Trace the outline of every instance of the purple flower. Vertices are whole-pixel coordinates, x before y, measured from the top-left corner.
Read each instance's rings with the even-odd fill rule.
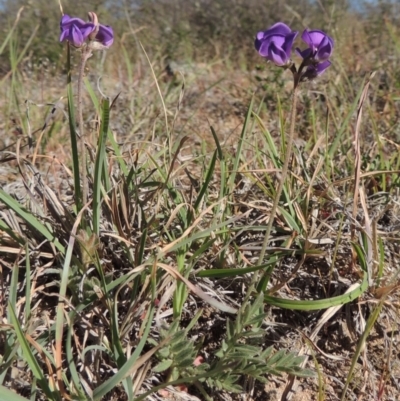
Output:
[[[74,46],[80,48],[87,39],[93,44],[96,44],[91,48],[96,49],[108,48],[112,45],[114,38],[113,29],[109,26],[99,24],[95,13],[91,12],[89,15],[90,22],[86,22],[78,18],[71,18],[68,14],[63,15],[60,24],[61,33],[60,38],[60,42],[67,40]]]
[[[255,41],[255,46],[260,55],[276,64],[278,66],[286,66],[290,63],[291,49],[298,32],[291,30],[285,23],[278,22],[270,28],[265,31],[258,32]]]
[[[302,35],[302,39],[309,47],[302,51],[297,48],[296,51],[303,59],[302,65],[307,68],[305,72],[301,74],[301,81],[311,80],[322,74],[331,64],[329,60],[333,50],[334,44],[333,39],[320,30],[311,30],[305,29]]]
[[[99,24],[99,29],[95,38],[96,41],[100,42],[103,46],[107,47],[107,48],[111,46],[114,40],[114,36],[112,27],[105,25]]]
[[[317,30],[311,30],[305,29],[302,35],[302,40],[310,47],[303,51],[296,49],[297,53],[305,60],[308,60],[313,63],[319,63],[328,60],[332,53],[334,45],[333,39],[327,35],[323,31]]]
[[[332,63],[328,60],[325,61],[320,63],[314,64],[309,65],[306,70],[301,76],[301,81],[311,80],[322,74],[331,64]]]
[[[67,40],[75,47],[81,47],[86,40],[89,36],[96,28],[94,24],[89,22],[86,22],[78,18],[72,18],[68,15],[64,14],[61,20],[60,25],[61,32],[60,37],[60,42]]]

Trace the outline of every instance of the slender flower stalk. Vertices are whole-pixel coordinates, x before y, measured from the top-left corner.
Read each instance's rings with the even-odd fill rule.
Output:
[[[109,26],[100,24],[97,15],[93,12],[89,12],[88,17],[89,21],[86,22],[79,18],[71,17],[65,13],[60,20],[60,42],[67,41],[72,45],[81,51],[81,61],[79,69],[78,83],[78,104],[77,108],[78,118],[78,123],[80,138],[80,152],[81,166],[82,188],[82,205],[84,206],[88,200],[89,190],[87,173],[86,158],[85,138],[83,118],[83,85],[84,73],[87,60],[92,56],[94,50],[103,50],[108,48],[112,45],[114,38],[113,29]]]
[[[322,31],[305,29],[302,34],[301,38],[309,46],[304,50],[296,49],[296,53],[302,58],[301,64],[297,67],[291,59],[291,54],[293,43],[298,33],[283,23],[279,22],[265,31],[258,32],[255,41],[255,46],[260,55],[267,60],[282,68],[289,69],[293,75],[293,88],[291,109],[290,116],[290,124],[285,156],[281,174],[269,218],[263,242],[257,264],[262,266],[281,196],[287,178],[295,133],[295,127],[298,91],[300,83],[314,79],[321,75],[332,64],[329,60],[333,51],[334,43],[333,39]],[[252,282],[252,285],[256,284],[259,274],[254,274]]]
[[[86,157],[85,136],[84,132],[83,111],[83,85],[84,73],[87,60],[93,55],[89,47],[82,50],[81,57],[81,61],[79,71],[78,82],[77,99],[78,105],[77,109],[78,115],[78,123],[80,138],[80,154],[81,158],[82,190],[82,203],[83,207],[87,203],[89,190],[87,172]]]

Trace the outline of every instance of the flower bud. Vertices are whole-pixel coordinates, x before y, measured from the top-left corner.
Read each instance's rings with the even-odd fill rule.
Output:
[[[89,40],[95,40],[96,36],[99,31],[99,24],[97,14],[91,11],[92,12],[88,12],[88,18],[90,22],[94,24],[95,28],[91,34],[89,36]]]

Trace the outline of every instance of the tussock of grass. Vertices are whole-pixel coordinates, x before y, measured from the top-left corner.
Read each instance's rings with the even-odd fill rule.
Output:
[[[75,102],[75,74],[67,97],[65,71],[45,72],[22,61],[27,54],[16,45],[18,29],[10,30],[10,71],[0,83],[4,120],[1,127],[0,182],[0,316],[0,399],[119,399],[237,400],[244,394],[256,400],[289,398],[290,391],[305,399],[396,399],[398,392],[398,281],[400,217],[397,59],[399,55],[398,32],[392,21],[356,20],[350,11],[340,16],[332,5],[322,14],[336,36],[336,56],[330,72],[300,90],[295,124],[296,136],[289,170],[263,260],[258,262],[282,166],[283,144],[287,134],[290,92],[288,75],[232,57],[196,58],[189,49],[174,62],[156,54],[168,45],[167,40],[150,49],[147,35],[134,30],[134,38],[143,40],[148,60],[138,44],[134,57],[122,36],[105,60],[95,54],[86,73],[83,114],[88,162],[89,203],[80,203],[77,169],[79,153],[71,142],[76,129],[71,111]],[[385,45],[370,33],[377,41],[349,40],[352,34],[348,21],[363,30],[380,26]],[[179,51],[189,44],[187,37],[179,43]],[[78,55],[72,52],[72,72]],[[226,43],[223,36],[214,48]]]

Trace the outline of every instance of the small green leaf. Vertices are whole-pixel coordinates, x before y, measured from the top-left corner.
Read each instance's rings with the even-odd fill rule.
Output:
[[[268,315],[267,313],[263,313],[253,317],[253,318],[247,321],[247,325],[258,325],[262,323],[263,321]]]
[[[239,346],[235,347],[235,351],[247,352],[249,357],[259,354],[260,354],[260,349],[259,347],[247,344],[240,344]]]
[[[183,359],[179,361],[179,366],[177,366],[181,369],[187,368],[191,366],[193,366],[194,358],[190,356],[188,357]]]
[[[260,354],[260,358],[265,359],[269,358],[269,357],[274,349],[272,346],[271,346],[266,349]]]
[[[285,352],[284,350],[280,350],[277,352],[267,361],[268,365],[272,365],[279,362],[284,356]]]
[[[155,366],[152,370],[157,373],[162,372],[168,369],[172,365],[173,361],[170,359],[166,359]]]
[[[234,325],[232,321],[228,318],[227,317],[226,325],[227,339],[228,341],[233,338],[234,334]]]
[[[161,349],[157,352],[157,355],[162,359],[166,358],[170,355],[171,351],[170,353],[170,347],[165,347]],[[157,344],[152,344],[155,345]]]

